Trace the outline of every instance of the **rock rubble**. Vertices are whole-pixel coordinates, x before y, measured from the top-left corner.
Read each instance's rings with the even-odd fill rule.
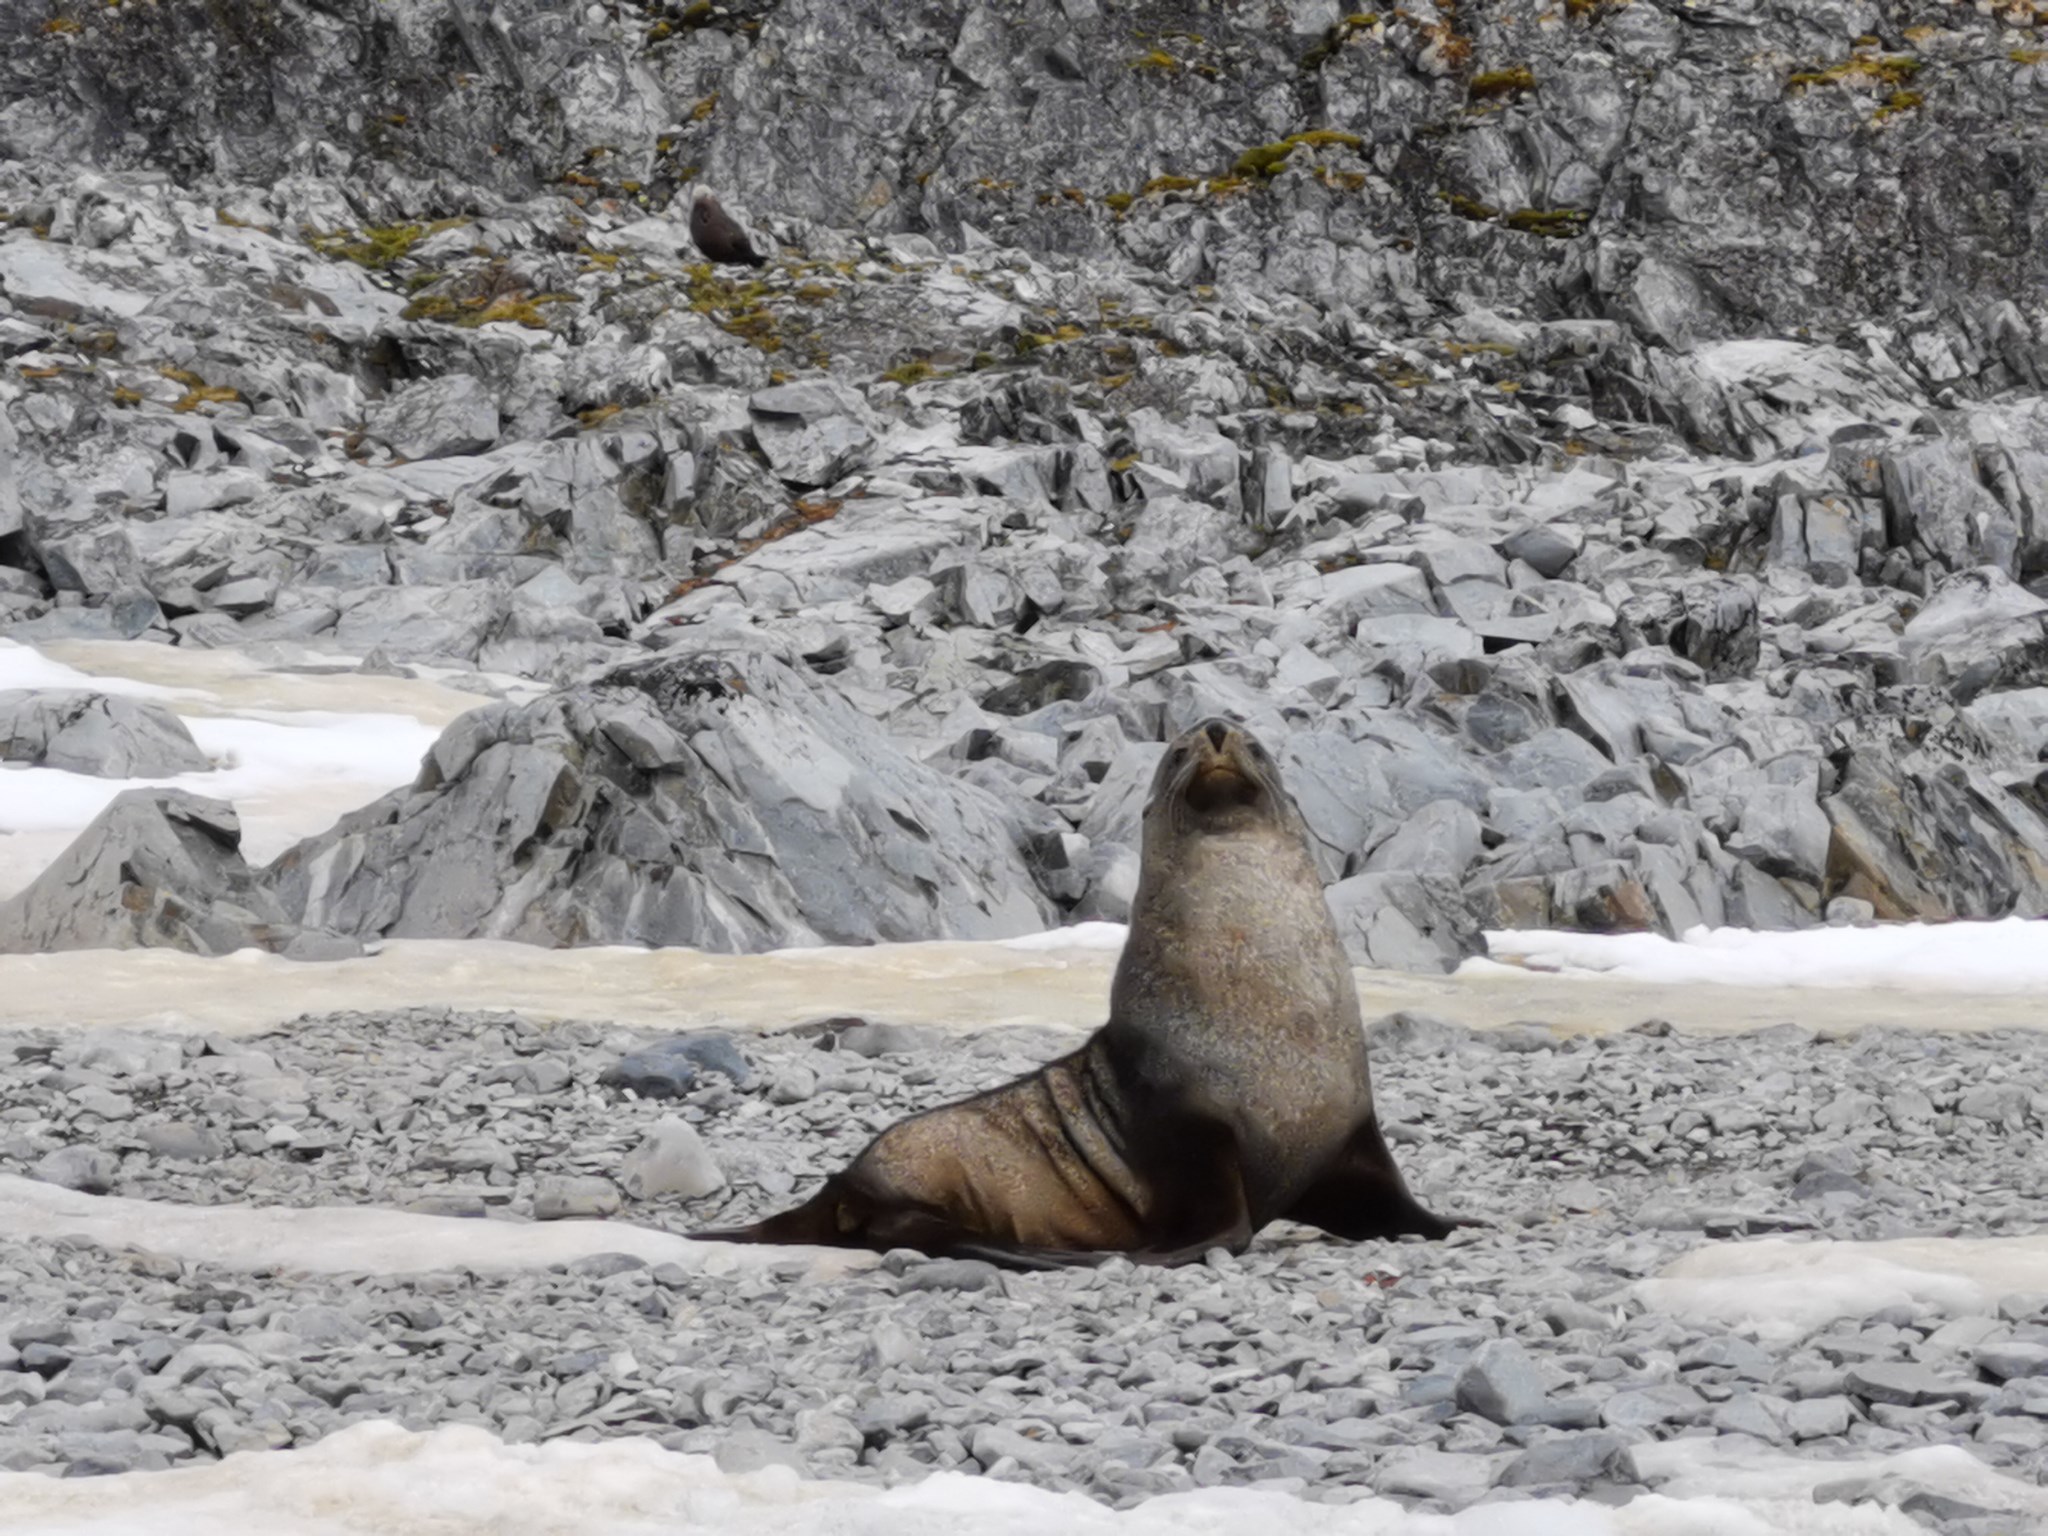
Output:
[[[0,1342],[0,1465],[84,1474],[311,1441],[359,1417],[482,1424],[513,1439],[641,1434],[738,1466],[768,1463],[887,1481],[958,1467],[1122,1501],[1187,1487],[1273,1482],[1338,1502],[1372,1492],[1429,1509],[1568,1493],[1614,1501],[1668,1484],[1686,1457],[1794,1453],[1819,1466],[1817,1500],[1878,1501],[1959,1536],[2019,1517],[1995,1501],[1965,1507],[1952,1489],[1826,1473],[1825,1464],[1952,1444],[2026,1488],[2048,1471],[2048,1297],[1902,1302],[1758,1330],[1667,1306],[1634,1284],[1713,1235],[1790,1233],[1825,1239],[2024,1234],[2043,1221],[2041,1037],[1870,1034],[1829,1041],[1790,1026],[1719,1040],[1651,1028],[1589,1040],[1536,1024],[1488,1034],[1409,1014],[1373,1027],[1378,1086],[1405,1170],[1441,1204],[1492,1223],[1442,1244],[1343,1244],[1275,1225],[1245,1254],[1173,1271],[1129,1267],[1029,1276],[899,1253],[872,1272],[798,1284],[770,1269],[715,1278],[612,1254],[526,1275],[247,1275],[135,1251],[0,1241],[11,1309]],[[743,1040],[701,1028],[676,1036],[424,1009],[313,1018],[247,1041],[148,1033],[24,1035],[0,1055],[0,1171],[128,1196],[203,1204],[379,1204],[498,1222],[607,1215],[680,1230],[778,1207],[899,1114],[979,1088],[1067,1048],[1071,1035],[1013,1029],[956,1041],[849,1019]],[[694,1061],[698,1075],[671,1097],[606,1086],[630,1056]]]

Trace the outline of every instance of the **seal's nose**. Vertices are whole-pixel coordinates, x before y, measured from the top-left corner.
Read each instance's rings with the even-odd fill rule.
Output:
[[[1214,750],[1221,752],[1225,744],[1228,733],[1228,725],[1220,720],[1212,720],[1206,724],[1205,730]]]

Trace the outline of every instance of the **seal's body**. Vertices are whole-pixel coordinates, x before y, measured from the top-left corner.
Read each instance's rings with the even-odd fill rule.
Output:
[[[1265,748],[1236,726],[1211,719],[1178,738],[1163,757],[1146,811],[1140,884],[1105,1026],[1078,1050],[1013,1083],[892,1125],[805,1204],[744,1229],[697,1235],[728,1240],[909,1248],[1023,1264],[1074,1263],[1114,1253],[1165,1264],[1198,1257],[1214,1245],[1240,1251],[1270,1219],[1291,1218],[1348,1238],[1445,1234],[1455,1223],[1429,1213],[1407,1191],[1377,1126],[1357,993],[1294,807]]]
[[[766,258],[755,252],[744,230],[725,210],[708,188],[699,187],[693,197],[689,221],[689,230],[692,241],[700,253],[713,263],[759,267],[765,264]]]

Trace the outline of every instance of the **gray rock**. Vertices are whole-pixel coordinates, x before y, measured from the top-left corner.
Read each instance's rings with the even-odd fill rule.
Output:
[[[45,1182],[91,1194],[104,1194],[113,1188],[119,1179],[119,1160],[109,1152],[74,1144],[49,1153],[33,1164],[32,1176]]]
[[[1497,1476],[1511,1457],[1450,1453],[1430,1448],[1397,1452],[1379,1467],[1376,1485],[1380,1493],[1438,1500],[1455,1510],[1473,1503],[1493,1486]]]
[[[465,372],[411,383],[378,405],[370,414],[366,430],[387,444],[395,454],[410,461],[479,453],[493,445],[500,433],[499,407],[482,380]]]
[[[905,757],[842,699],[766,656],[664,659],[521,708],[493,705],[448,728],[416,788],[396,792],[283,855],[270,872],[281,896],[307,926],[357,934],[497,934],[536,942],[688,944],[719,951],[827,941],[1003,936],[1050,926],[1050,907],[1031,887],[1007,813],[988,793],[948,780]],[[686,760],[652,773],[612,743],[618,720],[652,722],[688,745]],[[840,873],[858,863],[870,876],[850,883]]]
[[[2038,687],[2048,682],[2048,602],[2014,582],[2003,570],[1989,567],[1960,571],[1944,579],[1899,637],[1902,655],[1913,679],[1945,688],[1958,702],[1968,702],[1986,691]]]
[[[834,380],[814,379],[758,391],[748,401],[755,437],[778,476],[791,484],[808,487],[827,486],[849,470],[875,437],[868,424],[866,408],[858,395]]]
[[[1491,1340],[1478,1346],[1456,1377],[1455,1399],[1462,1410],[1479,1414],[1502,1426],[1539,1422],[1549,1386],[1524,1348],[1513,1340]]]
[[[1601,1406],[1600,1422],[1609,1429],[1644,1430],[1666,1424],[1686,1425],[1699,1422],[1707,1416],[1706,1404],[1697,1389],[1680,1383],[1667,1384],[1621,1391],[1608,1398]]]
[[[1608,1430],[1592,1430],[1554,1436],[1534,1442],[1528,1449],[1505,1465],[1498,1480],[1501,1487],[1545,1487],[1566,1484],[1582,1484],[1604,1476],[1629,1443],[1622,1435]]]
[[[2014,1340],[1984,1345],[1974,1351],[1972,1357],[1977,1367],[1987,1375],[2000,1381],[2048,1375],[2048,1344]]]
[[[696,1130],[687,1123],[669,1115],[652,1124],[641,1143],[623,1159],[620,1181],[628,1195],[637,1200],[672,1194],[690,1200],[721,1189],[727,1180]]]
[[[1986,1394],[1975,1382],[1948,1376],[1930,1366],[1914,1363],[1872,1361],[1851,1366],[1846,1375],[1847,1390],[1867,1402],[1907,1405],[1961,1399],[1974,1399]]]
[[[622,1206],[620,1191],[612,1181],[603,1177],[549,1175],[536,1179],[533,1206],[534,1219],[538,1221],[603,1218],[616,1214]]]
[[[0,759],[71,772],[114,778],[155,777],[208,770],[212,765],[178,717],[161,704],[115,695],[81,692],[11,690],[0,693]]]
[[[1356,875],[1329,887],[1327,895],[1341,938],[1354,963],[1389,969],[1429,972],[1450,972],[1467,957],[1484,951],[1480,925],[1454,882],[1435,874],[1388,872]]]
[[[48,870],[22,892],[0,904],[0,952],[31,952],[88,948],[167,947],[212,956],[245,947],[279,948],[299,933],[268,885],[240,856],[240,823],[232,807],[179,790],[141,789],[120,793]]]
[[[1847,1398],[1839,1396],[1806,1398],[1789,1404],[1784,1411],[1784,1429],[1796,1442],[1837,1437],[1847,1433],[1851,1422],[1851,1406]]]

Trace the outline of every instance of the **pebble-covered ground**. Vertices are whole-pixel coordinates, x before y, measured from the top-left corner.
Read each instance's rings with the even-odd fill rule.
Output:
[[[73,1242],[0,1244],[0,1468],[90,1474],[313,1440],[355,1419],[480,1423],[513,1440],[630,1433],[716,1454],[728,1469],[784,1460],[818,1474],[893,1479],[944,1466],[1084,1490],[1114,1502],[1189,1486],[1270,1482],[1334,1500],[1379,1493],[1433,1508],[1564,1491],[1618,1500],[1659,1480],[1645,1443],[1712,1434],[1828,1460],[1950,1442],[2027,1483],[2048,1473],[2048,1296],[2007,1296],[1979,1317],[1900,1305],[1781,1344],[1649,1309],[1627,1287],[1712,1237],[1804,1231],[1835,1238],[2022,1235],[2048,1230],[2043,1036],[1874,1032],[1827,1040],[1790,1027],[1710,1040],[1651,1024],[1627,1034],[1575,1038],[1535,1025],[1477,1034],[1411,1014],[1375,1025],[1375,1079],[1398,1157],[1425,1202],[1491,1223],[1441,1244],[1351,1245],[1275,1225],[1245,1254],[1169,1272],[1126,1265],[1035,1275],[897,1253],[878,1269],[818,1282],[798,1262],[714,1278],[616,1255],[510,1276],[317,1277],[240,1273]],[[1013,1029],[969,1038],[862,1024],[764,1037],[674,1036],[424,1009],[310,1018],[261,1038],[20,1034],[0,1045],[0,1168],[83,1189],[190,1203],[375,1204],[508,1220],[612,1213],[676,1230],[743,1219],[786,1203],[899,1115],[998,1081],[1072,1045],[1076,1036]],[[1890,1479],[1880,1488],[1849,1478],[1828,1497],[1880,1496],[1944,1531],[2019,1530],[1997,1511]]]

